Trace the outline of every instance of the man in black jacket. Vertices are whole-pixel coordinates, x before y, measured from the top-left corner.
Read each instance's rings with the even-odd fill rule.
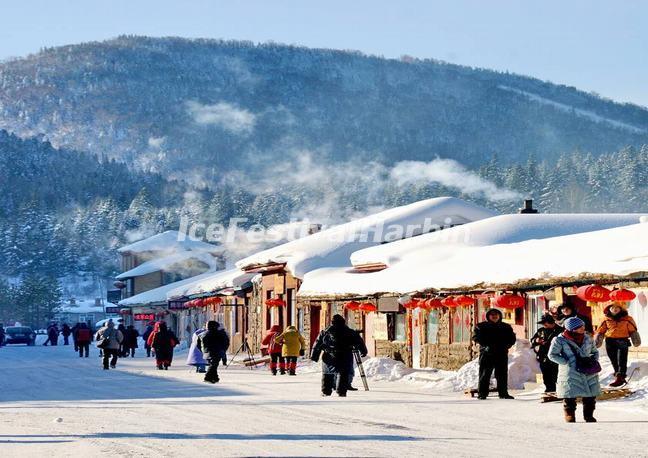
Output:
[[[204,379],[205,382],[214,383],[220,382],[217,369],[220,362],[225,356],[230,343],[230,339],[224,329],[220,328],[220,324],[214,320],[207,323],[207,332],[201,334],[198,340],[198,348],[202,351],[204,359],[209,362],[209,368],[206,373]]]
[[[556,324],[555,319],[548,314],[543,316],[539,323],[543,326],[534,335],[531,339],[531,346],[535,353],[540,366],[543,377],[543,381],[546,393],[555,393],[556,387],[558,372],[558,365],[548,358],[549,348],[554,338],[562,333],[564,329]]]
[[[508,392],[508,351],[515,343],[516,337],[512,328],[509,324],[502,322],[502,313],[496,309],[490,309],[486,314],[486,320],[478,324],[474,329],[472,340],[480,346],[478,399],[486,399],[488,395],[491,376],[494,370],[497,383],[498,394],[501,399],[514,399]]]
[[[320,333],[312,348],[311,357],[312,361],[318,361],[321,354],[322,364],[322,396],[331,396],[334,386],[340,397],[345,397],[349,386],[349,375],[353,362],[353,350],[357,348],[361,352],[361,356],[366,356],[366,347],[359,334],[347,326],[344,318],[337,314],[333,316],[331,326]]]

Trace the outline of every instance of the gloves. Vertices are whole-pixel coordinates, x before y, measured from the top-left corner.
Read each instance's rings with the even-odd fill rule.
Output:
[[[630,334],[630,338],[633,346],[637,347],[641,346],[641,338],[639,333],[637,332],[639,331],[635,331]]]
[[[604,339],[604,334],[597,334],[596,336],[595,343],[597,348],[599,348],[602,346]]]
[[[299,353],[300,354],[298,355],[303,357],[305,355],[305,351],[304,349],[300,349]]]
[[[366,357],[367,355],[366,351],[365,353],[361,353],[361,357]]]

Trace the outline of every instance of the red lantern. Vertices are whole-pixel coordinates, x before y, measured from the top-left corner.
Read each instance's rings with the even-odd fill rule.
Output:
[[[204,299],[200,298],[202,299],[196,299],[196,307],[202,307],[206,305],[204,301]]]
[[[578,288],[576,292],[577,296],[583,300],[590,302],[606,302],[610,300],[610,291],[607,289],[599,285],[587,285]]]
[[[224,303],[221,297],[212,297],[213,301],[212,304],[217,305]]]
[[[441,300],[442,305],[445,307],[451,308],[459,306],[456,303],[454,297],[450,296],[447,297]]]
[[[413,310],[419,307],[422,301],[420,301],[416,299],[412,299],[402,305],[406,309]]]
[[[374,304],[366,302],[367,303],[363,303],[359,306],[359,310],[366,313],[372,312],[376,312],[377,310],[377,306]]]
[[[524,297],[516,294],[502,294],[496,298],[496,306],[500,308],[507,309],[513,309],[522,308],[526,305],[526,301]]]
[[[355,301],[349,301],[351,302],[347,302],[344,307],[348,310],[355,311],[359,310],[361,305],[359,302]]]
[[[440,299],[436,298],[432,298],[425,301],[425,308],[426,310],[430,310],[443,307],[442,301]]]
[[[458,306],[464,307],[467,306],[471,306],[475,304],[476,300],[473,298],[469,296],[463,295],[461,295],[454,298],[454,303]]]
[[[275,298],[274,299],[270,299],[266,300],[266,306],[271,307],[281,307],[286,306],[286,302],[281,299]]]
[[[632,291],[625,289],[614,289],[609,295],[610,300],[617,302],[628,302],[633,300],[636,298],[636,294]]]

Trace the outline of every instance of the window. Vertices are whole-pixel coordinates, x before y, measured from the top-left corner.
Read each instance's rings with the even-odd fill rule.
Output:
[[[406,314],[398,314],[394,314],[394,322],[395,326],[394,331],[394,341],[406,341]]]
[[[302,333],[304,332],[304,310],[305,309],[301,308],[297,310],[297,315],[298,329],[301,334]]]
[[[428,315],[427,322],[426,332],[427,332],[426,338],[426,342],[430,344],[434,344],[438,343],[438,321],[439,317],[438,314],[438,310],[431,310]]]
[[[470,342],[471,338],[471,307],[458,307],[453,309],[452,310],[452,318],[451,316],[452,323],[451,327],[452,331],[452,343]]]

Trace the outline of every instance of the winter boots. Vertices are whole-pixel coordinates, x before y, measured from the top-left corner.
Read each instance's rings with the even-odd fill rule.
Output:
[[[625,376],[624,376],[620,374],[616,374],[615,380],[611,383],[608,385],[611,387],[619,387],[624,385],[627,383],[626,380]]]
[[[592,397],[582,398],[583,412],[583,417],[585,421],[589,423],[593,422],[597,422],[593,415],[595,408],[596,398]],[[564,410],[564,417],[566,422],[571,423],[576,422],[576,398],[567,398],[563,400]]]
[[[596,399],[591,397],[582,399],[583,405],[583,414],[585,422],[597,422],[593,415],[595,409]]]
[[[565,408],[564,409],[564,417],[566,422],[571,423],[575,423],[576,419],[575,414],[575,409]]]

